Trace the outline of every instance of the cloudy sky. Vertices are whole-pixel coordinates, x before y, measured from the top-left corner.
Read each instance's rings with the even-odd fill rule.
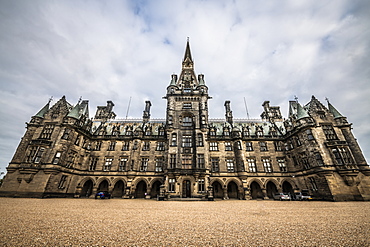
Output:
[[[285,118],[288,112],[288,101],[297,96],[300,103],[305,105],[314,94],[323,104],[326,97],[353,125],[355,133],[368,161],[370,157],[370,56],[370,2],[366,0],[277,1],[237,0],[204,0],[174,1],[170,0],[74,1],[0,0],[0,171],[4,171],[25,131],[25,123],[45,105],[52,95],[55,102],[64,95],[71,104],[76,104],[81,96],[90,102],[90,117],[94,116],[97,105],[105,105],[107,100],[111,100],[116,104],[114,110],[119,117],[125,118],[130,97],[132,98],[128,117],[141,117],[145,100],[152,101],[151,118],[164,118],[166,106],[164,96],[172,73],[179,74],[187,37],[189,37],[196,73],[203,73],[213,99],[209,101],[210,118],[224,118],[224,100],[230,100],[234,118],[246,118],[245,97],[251,118],[259,118],[263,101],[269,100],[271,105],[279,105]]]

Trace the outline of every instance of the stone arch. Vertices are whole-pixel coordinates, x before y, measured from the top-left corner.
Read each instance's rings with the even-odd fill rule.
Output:
[[[126,184],[124,180],[122,179],[116,179],[114,183],[113,182],[114,186],[112,190],[112,197],[122,198],[122,197],[125,193],[125,186]]]
[[[271,180],[267,180],[266,183],[265,188],[266,186],[266,194],[269,199],[273,199],[273,195],[277,193],[278,192],[278,188],[277,186],[272,179]]]
[[[160,186],[162,185],[162,181],[158,179],[157,179],[152,183],[151,184],[150,197],[153,198],[157,198],[158,195],[159,197],[160,191]]]
[[[106,177],[102,177],[100,178],[96,181],[95,185],[99,187],[99,185],[104,181],[102,180],[106,180],[108,182],[108,186],[111,186],[111,184],[110,180]]]
[[[94,180],[92,177],[86,177],[84,178],[78,183],[77,188],[81,188],[84,184],[86,181],[90,180],[94,183],[92,184],[95,185]]]
[[[294,182],[292,186],[292,182],[288,180],[284,180],[283,182],[282,180],[282,191],[285,193],[287,193],[291,195],[292,197],[294,194]]]
[[[212,185],[213,189],[213,194],[214,198],[223,198],[224,193],[223,192],[223,182],[218,179],[214,179],[210,184]]]
[[[141,179],[136,182],[135,187],[134,198],[145,198],[146,196],[148,186],[147,185],[147,181],[145,179]]]
[[[235,199],[239,198],[239,193],[240,195],[239,191],[238,186],[235,182],[236,181],[232,180],[227,184],[227,192],[228,198],[232,198]]]
[[[79,184],[79,185],[82,184],[82,189],[81,187],[80,193],[75,193],[78,194],[79,194],[80,197],[90,197],[93,191],[94,184],[92,179],[90,178],[86,178],[88,179],[83,179]]]
[[[110,184],[108,180],[109,179],[103,179],[98,183],[97,184],[97,192],[104,191],[109,191],[109,188]]]
[[[258,180],[254,179],[256,180],[252,180],[249,184],[250,190],[250,194],[252,198],[252,199],[263,198],[264,198],[264,196],[262,190],[262,186],[261,188],[262,183]]]

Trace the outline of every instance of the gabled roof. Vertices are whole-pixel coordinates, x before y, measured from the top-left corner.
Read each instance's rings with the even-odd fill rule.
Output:
[[[50,105],[50,101],[34,116],[37,117],[43,118],[46,113],[48,112]]]
[[[339,112],[333,105],[328,102],[328,107],[329,111],[333,114],[334,118],[340,118],[345,117],[340,113]]]
[[[76,106],[74,106],[72,110],[68,113],[67,117],[71,117],[73,118],[80,119],[82,115],[83,116],[86,116],[84,117],[89,118],[88,102],[89,101],[85,100],[80,103],[76,104]]]

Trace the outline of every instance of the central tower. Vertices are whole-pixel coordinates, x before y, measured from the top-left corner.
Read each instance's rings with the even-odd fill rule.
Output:
[[[169,187],[171,191],[171,183],[174,183],[173,188],[173,192],[179,192],[181,197],[190,197],[196,194],[198,195],[206,192],[207,181],[206,177],[209,176],[209,172],[207,163],[205,142],[204,138],[207,134],[208,120],[208,99],[211,99],[208,95],[208,88],[205,84],[203,73],[196,76],[194,69],[194,63],[191,54],[190,45],[188,40],[186,46],[184,58],[182,62],[182,69],[179,77],[173,73],[170,84],[167,88],[167,95],[163,98],[167,99],[167,104],[166,123],[169,136],[168,168],[167,166]]]

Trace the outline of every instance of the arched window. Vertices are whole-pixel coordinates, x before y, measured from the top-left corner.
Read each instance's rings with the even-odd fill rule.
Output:
[[[192,126],[192,118],[187,116],[183,118],[183,122],[182,125],[185,126]]]

